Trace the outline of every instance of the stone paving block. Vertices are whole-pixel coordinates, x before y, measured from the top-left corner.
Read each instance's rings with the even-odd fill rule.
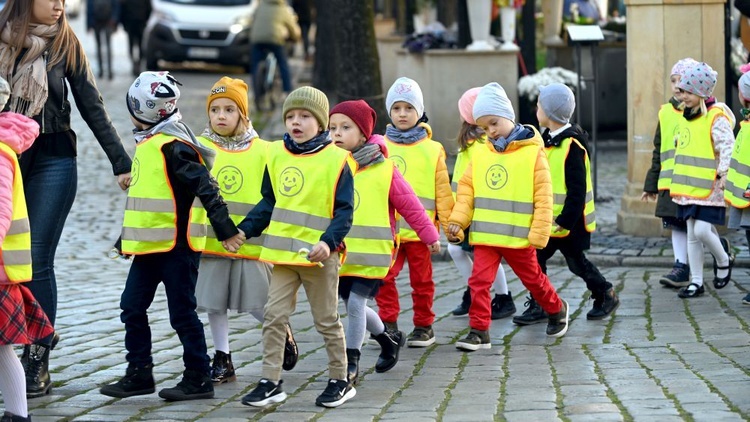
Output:
[[[615,422],[624,420],[623,416],[619,412],[619,408],[616,413],[606,413],[584,414],[580,414],[566,415],[571,422]],[[660,422],[662,421],[660,418]]]
[[[559,421],[558,413],[556,411],[540,410],[526,410],[522,411],[506,411],[501,415],[509,422],[517,422],[540,421]]]

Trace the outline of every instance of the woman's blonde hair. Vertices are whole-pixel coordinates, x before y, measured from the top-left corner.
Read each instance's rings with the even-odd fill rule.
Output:
[[[67,21],[67,15],[63,12],[58,22],[59,29],[48,48],[49,54],[47,69],[65,60],[66,71],[71,73],[77,70],[85,59],[81,44]],[[16,60],[22,49],[31,21],[34,0],[8,0],[6,4],[0,13],[0,32],[8,25],[12,25],[12,36],[9,46],[15,48],[14,62]],[[62,0],[64,6],[66,0]]]

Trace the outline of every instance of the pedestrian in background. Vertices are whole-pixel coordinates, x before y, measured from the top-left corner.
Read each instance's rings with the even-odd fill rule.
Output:
[[[207,312],[215,350],[211,370],[212,381],[215,385],[237,380],[229,345],[229,329],[228,310],[251,314],[259,323],[263,324],[263,310],[267,302],[272,265],[259,260],[263,236],[248,241],[235,253],[228,252],[223,246],[210,225],[206,225],[205,210],[195,206],[192,211],[202,227],[207,228],[206,241],[201,258],[196,289],[198,310]],[[261,199],[261,183],[266,166],[268,143],[261,139],[253,127],[248,114],[248,87],[244,81],[224,76],[218,80],[209,91],[206,102],[206,109],[209,121],[204,132],[196,139],[216,154],[215,161],[211,173],[217,180],[222,197],[229,205],[230,216],[235,224],[239,224],[247,214]],[[283,369],[290,370],[297,364],[298,352],[291,330],[287,323]]]
[[[120,0],[87,0],[86,7],[86,16],[87,28],[89,32],[93,32],[96,40],[97,55],[99,67],[98,77],[103,79],[104,75],[105,64],[103,55],[106,55],[106,62],[107,76],[109,80],[113,79],[111,38],[112,34],[116,29],[120,18]]]
[[[679,207],[678,217],[687,221],[688,259],[691,270],[691,281],[689,285],[680,289],[678,295],[682,298],[692,298],[704,294],[703,275],[704,247],[708,248],[714,259],[713,269],[714,275],[713,285],[717,289],[723,288],[730,281],[734,258],[727,238],[720,238],[714,226],[724,224],[726,209],[724,190],[735,138],[733,133],[734,117],[729,110],[716,101],[712,94],[717,81],[717,74],[707,63],[694,63],[686,68],[677,85],[682,94],[681,99],[685,106],[683,113],[684,120],[680,122],[679,132],[675,154],[675,163],[670,188],[670,194]]]
[[[677,86],[685,69],[697,62],[691,58],[684,58],[675,63],[670,74],[670,82],[673,94],[669,101],[661,106],[658,115],[658,121],[653,141],[654,147],[651,166],[646,175],[641,201],[656,200],[655,216],[662,219],[663,228],[671,230],[671,242],[675,261],[671,272],[660,277],[660,284],[670,287],[677,288],[685,287],[690,284],[690,269],[687,258],[687,223],[682,219],[678,218],[678,207],[669,194],[674,166],[674,159],[676,147],[675,139],[679,132],[679,126],[683,119],[683,105],[681,99],[681,93]]]
[[[277,60],[282,81],[284,94],[288,94],[293,88],[285,47],[287,41],[295,41],[299,39],[300,31],[292,10],[287,4],[285,0],[259,0],[258,8],[254,12],[250,35],[252,45],[251,54],[251,74],[255,77],[259,62],[264,60],[267,54],[272,53]]]
[[[304,60],[309,61],[312,59],[312,55],[310,51],[310,37],[309,35],[312,24],[314,20],[313,15],[313,9],[312,0],[292,0],[292,6],[297,18],[297,22],[300,28],[301,34],[301,38],[303,45]]]
[[[54,329],[30,290],[22,284],[32,279],[31,245],[23,183],[17,157],[31,146],[39,132],[39,125],[33,120],[23,115],[11,112],[2,112],[0,116],[0,391],[5,407],[1,421],[14,422],[29,421],[24,369],[13,349],[13,344],[30,344],[53,333]],[[0,111],[4,107],[10,95],[10,85],[0,77]]]
[[[121,239],[121,254],[134,256],[121,298],[121,321],[125,324],[126,374],[119,380],[100,389],[101,394],[119,398],[150,394],[155,391],[151,337],[148,312],[160,283],[164,284],[171,325],[183,347],[184,374],[182,379],[175,387],[162,389],[158,397],[173,401],[213,398],[214,394],[203,326],[196,312],[195,289],[201,252],[204,246],[205,234],[188,232],[188,226],[197,223],[195,213],[191,213],[192,203],[199,200],[218,239],[238,247],[242,245],[245,238],[229,217],[229,211],[209,171],[213,164],[214,152],[201,145],[182,121],[177,105],[180,96],[179,83],[167,72],[144,72],[131,84],[126,96],[126,103],[133,124],[136,149],[133,168],[134,178],[129,185]]]
[[[101,96],[92,77],[88,60],[77,37],[68,23],[61,1],[37,0],[9,0],[0,13],[0,75],[10,83],[11,95],[4,109],[32,117],[40,126],[41,132],[34,144],[18,159],[23,177],[31,234],[31,247],[33,267],[33,280],[27,285],[44,310],[50,322],[55,325],[57,308],[57,283],[54,270],[54,257],[65,222],[74,200],[77,187],[76,135],[71,128],[71,106],[67,96],[72,93],[81,116],[91,130],[107,156],[121,188],[125,189],[130,179],[131,162],[104,107]],[[55,333],[25,348],[22,358],[26,375],[28,397],[38,397],[49,393],[51,382],[48,370],[49,354],[59,338]]]
[[[128,38],[128,50],[130,58],[133,64],[132,70],[133,76],[138,76],[141,71],[141,64],[143,60],[142,41],[143,43],[143,34],[152,10],[151,0],[120,0],[120,22],[127,34]],[[152,71],[157,69],[148,69]]]

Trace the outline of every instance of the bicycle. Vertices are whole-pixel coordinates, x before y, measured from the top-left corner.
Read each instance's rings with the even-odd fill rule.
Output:
[[[260,111],[270,111],[274,109],[282,92],[282,83],[278,66],[277,60],[272,52],[268,52],[263,60],[258,65],[255,73],[253,76],[253,84],[254,98],[256,109]]]

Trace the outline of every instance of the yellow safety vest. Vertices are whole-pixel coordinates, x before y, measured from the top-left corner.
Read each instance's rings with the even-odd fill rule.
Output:
[[[454,193],[457,193],[458,184],[466,169],[467,168],[472,156],[477,150],[481,149],[481,147],[476,147],[486,142],[486,135],[482,135],[482,137],[467,144],[466,148],[462,151],[458,152],[454,166],[451,182],[451,186]]]
[[[571,145],[575,142],[584,152],[586,177],[586,187],[585,204],[582,219],[584,217],[585,227],[588,232],[593,232],[596,227],[594,198],[591,178],[590,161],[586,151],[579,141],[571,137],[566,139],[557,147],[544,148],[549,162],[552,177],[553,199],[553,221],[559,216],[563,209],[565,200],[567,196],[567,186],[565,182],[565,162],[569,153]],[[553,224],[551,231],[551,237],[565,237],[569,235],[569,230],[565,229],[555,233]]]
[[[389,194],[393,173],[394,163],[387,159],[385,162],[371,165],[357,172],[354,177],[354,213],[352,227],[346,237],[347,251],[347,259],[338,273],[342,276],[354,276],[375,279],[381,279],[385,277],[392,263],[395,246],[390,224],[389,207]]]
[[[193,147],[189,142],[164,134],[157,134],[137,144],[131,170],[131,182],[128,192],[122,230],[122,253],[130,255],[137,255],[171,251],[176,244],[177,230],[177,219],[174,195],[167,173],[166,161],[162,149],[165,144],[173,142],[181,142]],[[188,241],[192,250],[201,251],[205,244],[205,226],[196,222],[191,209]]]
[[[747,208],[750,204],[750,198],[745,194],[750,195],[750,142],[750,122],[744,120],[739,123],[741,128],[736,139],[734,146],[729,170],[727,176],[724,194],[725,200],[730,203],[733,207],[740,208]],[[743,144],[748,143],[748,145]]]
[[[230,217],[235,224],[239,224],[262,198],[261,189],[262,181],[266,165],[268,142],[257,138],[252,141],[248,149],[240,151],[232,151],[221,148],[209,139],[204,137],[197,137],[202,144],[216,152],[216,156],[211,173],[217,180],[223,199],[227,205]],[[196,197],[192,210],[195,222],[203,226],[206,236],[204,251],[206,254],[256,259],[260,258],[261,246],[265,236],[248,238],[236,253],[227,252],[218,239],[207,217],[207,213],[200,200]]]
[[[429,219],[434,222],[436,218],[436,201],[435,176],[440,155],[444,150],[441,144],[428,138],[409,144],[400,144],[386,139],[389,157],[413,189],[425,209]],[[400,221],[399,236],[401,241],[406,242],[420,241],[415,231],[404,221]]]
[[[472,178],[474,193],[474,212],[469,239],[470,244],[475,245],[498,246],[512,248],[524,248],[530,245],[528,238],[533,217],[534,207],[534,176],[535,164],[542,145],[527,145],[511,151],[499,153],[488,142],[486,151],[475,154],[472,159]]]
[[[260,259],[269,263],[300,266],[310,266],[317,265],[307,260],[305,256],[298,253],[301,248],[312,249],[330,224],[333,214],[335,191],[341,171],[346,164],[349,152],[337,147],[332,143],[314,154],[295,155],[287,151],[281,141],[269,144],[267,165],[276,201],[263,245]]]
[[[708,197],[711,193],[716,176],[717,166],[713,142],[711,138],[711,128],[715,119],[725,115],[722,107],[711,107],[705,115],[681,123],[675,157],[675,165],[670,190],[670,195],[703,199]]]
[[[12,201],[12,213],[11,222],[5,238],[0,247],[0,254],[9,281],[14,284],[30,281],[32,277],[32,264],[31,251],[30,230],[23,183],[16,153],[7,145],[0,141],[0,154],[4,155],[13,162],[14,166]]]
[[[658,190],[669,190],[671,184],[674,167],[675,147],[675,137],[679,132],[679,126],[681,122],[685,122],[682,111],[674,108],[670,102],[661,106],[658,114],[659,118],[660,132],[660,156],[661,168],[658,181]]]

